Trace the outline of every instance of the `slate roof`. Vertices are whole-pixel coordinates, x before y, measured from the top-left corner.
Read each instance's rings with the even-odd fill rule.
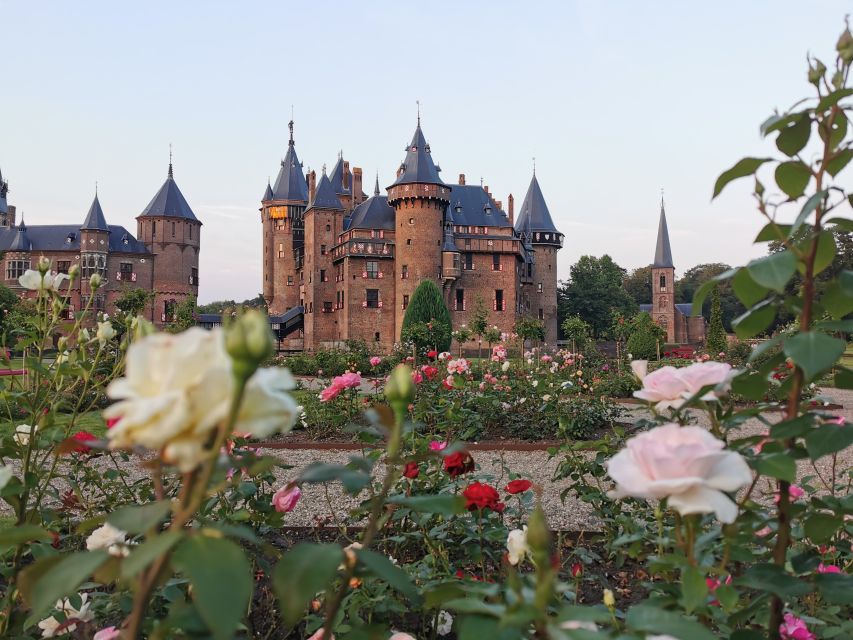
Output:
[[[281,166],[276,180],[272,188],[272,192],[275,200],[289,200],[303,202],[308,202],[308,186],[302,170],[302,166],[297,156],[293,140],[291,137],[285,157],[281,162]]]
[[[309,204],[309,208],[343,209],[340,201],[335,193],[328,176],[324,172],[314,194],[314,200]]]
[[[453,224],[461,226],[511,227],[507,214],[498,207],[496,203],[480,185],[452,185],[448,212],[452,217]]]
[[[348,171],[348,181],[349,187],[344,187],[344,170],[343,157],[339,156],[337,161],[329,176],[329,179],[336,194],[341,195],[349,195],[352,193],[353,177],[352,170]]]
[[[372,229],[395,230],[395,211],[388,203],[386,195],[375,195],[361,203],[352,211],[346,230],[353,229]]]
[[[84,221],[80,229],[90,230],[105,231],[109,232],[109,228],[106,222],[105,218],[97,193]]]
[[[673,268],[674,267],[671,250],[663,200],[662,199],[657,240],[654,259],[653,263],[653,267]]]
[[[411,142],[406,149],[406,156],[401,166],[403,170],[393,184],[410,184],[414,183],[444,185],[439,175],[440,168],[432,160],[430,147],[426,142],[419,120]]]
[[[172,164],[170,163],[167,179],[160,189],[139,217],[166,217],[179,218],[199,222],[177,185],[173,176]]]
[[[262,198],[263,203],[264,202],[268,201],[273,200],[273,194],[269,180]]]
[[[692,303],[676,303],[674,306],[678,312],[682,315],[686,317],[693,317],[692,310]],[[639,307],[640,311],[648,312],[650,313],[653,309],[653,304],[640,304]]]
[[[516,230],[523,233],[534,232],[544,232],[559,233],[554,224],[535,174],[534,174],[519,213],[515,226]]]
[[[0,251],[9,250],[55,251],[80,251],[80,227],[76,225],[38,225],[27,227],[22,224],[14,229],[0,228]],[[109,251],[116,253],[150,254],[144,243],[140,242],[122,226],[108,225],[109,237]],[[21,245],[21,229],[29,246],[25,249],[16,248]]]

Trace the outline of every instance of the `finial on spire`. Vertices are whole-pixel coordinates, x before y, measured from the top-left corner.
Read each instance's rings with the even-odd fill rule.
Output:
[[[291,115],[291,119],[288,124],[289,130],[289,146],[294,146],[294,128],[293,111],[293,107],[291,104],[291,109],[292,113]]]
[[[169,161],[168,174],[168,178],[173,178],[173,174],[172,153],[172,145],[170,142],[169,147]]]
[[[98,182],[96,179],[95,184],[95,196],[97,199],[98,193]]]
[[[482,175],[480,178],[480,185],[482,189],[484,182]]]
[[[420,101],[416,99],[417,111],[417,126],[420,127]]]
[[[664,189],[662,186],[660,190],[661,194],[661,211],[664,211]]]
[[[326,165],[327,164],[323,163],[322,168],[322,175],[326,176]]]
[[[375,183],[374,196],[378,196],[380,193],[378,175],[378,170],[377,170]]]
[[[535,155],[533,158],[532,156],[533,168],[533,174],[535,177],[536,173],[536,160]]]

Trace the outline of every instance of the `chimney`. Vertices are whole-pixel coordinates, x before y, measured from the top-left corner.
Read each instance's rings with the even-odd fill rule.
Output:
[[[358,167],[353,167],[353,206],[362,201],[362,195],[363,191],[362,186],[362,169]]]
[[[344,160],[343,163],[343,176],[342,180],[343,188],[346,189],[350,187],[350,175],[349,162]]]
[[[491,198],[491,193],[490,193],[488,185],[484,185],[483,188],[487,195]]]
[[[514,198],[512,194],[508,194],[508,216],[510,224],[514,226]]]
[[[311,170],[308,176],[309,203],[313,202],[316,190],[316,172],[313,170]]]
[[[466,180],[464,172],[459,174],[458,183],[460,185],[466,185]]]
[[[10,228],[16,226],[16,206],[12,205],[8,205],[8,225]]]
[[[498,209],[503,210],[503,202],[499,200],[495,202]]]

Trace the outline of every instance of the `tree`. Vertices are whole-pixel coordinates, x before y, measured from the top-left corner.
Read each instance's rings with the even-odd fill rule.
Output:
[[[612,310],[616,309],[630,315],[636,311],[638,305],[622,286],[626,272],[606,254],[600,258],[592,256],[583,256],[571,268],[569,282],[562,282],[558,290],[558,315],[561,321],[571,316],[578,316],[590,325],[593,337],[600,338],[605,335],[611,323],[610,315]]]
[[[573,352],[583,351],[590,339],[591,333],[591,329],[590,325],[578,316],[574,315],[567,318],[562,322],[561,327],[566,340],[570,341]]]
[[[635,360],[639,359],[646,360],[656,358],[658,351],[658,343],[666,339],[666,332],[656,323],[648,313],[640,312],[630,321],[630,336],[627,342],[627,348],[631,358]]]
[[[125,314],[135,317],[143,313],[145,307],[153,301],[154,297],[154,292],[141,288],[135,288],[133,289],[125,289],[115,302],[115,307],[120,311]]]
[[[524,341],[529,340],[537,342],[545,339],[545,329],[543,321],[529,316],[523,316],[516,321],[515,332],[522,341],[522,351]]]
[[[475,307],[473,316],[470,323],[471,330],[478,339],[478,358],[481,358],[481,349],[484,334],[488,327],[488,315],[484,301],[482,297],[478,295],[475,300]]]
[[[177,333],[183,331],[196,325],[196,297],[193,295],[189,295],[177,304],[174,311],[174,318],[168,327],[168,332]]]
[[[676,301],[683,303],[692,303],[697,290],[706,282],[732,268],[726,263],[706,263],[697,265],[686,271],[682,277],[676,281]],[[722,322],[725,330],[730,332],[732,321],[747,310],[736,297],[729,281],[725,281],[718,284],[719,290]],[[710,322],[711,312],[711,300],[707,297],[702,306],[702,315]]]
[[[11,326],[9,322],[9,317],[12,312],[18,305],[20,301],[13,291],[4,285],[0,284],[0,335],[6,335],[7,329]]]
[[[623,278],[623,287],[638,305],[652,303],[652,267],[652,265],[636,268]]]
[[[447,330],[435,335],[437,340],[442,340],[431,345],[439,351],[449,351],[452,326],[450,315],[439,288],[432,280],[426,279],[421,282],[413,293],[404,317],[401,330],[401,338],[407,334],[407,329],[417,323],[434,324],[442,324]]]
[[[728,350],[728,346],[726,332],[723,326],[719,289],[716,285],[712,290],[711,295],[711,309],[709,329],[706,341],[706,348],[709,354],[714,355]]]

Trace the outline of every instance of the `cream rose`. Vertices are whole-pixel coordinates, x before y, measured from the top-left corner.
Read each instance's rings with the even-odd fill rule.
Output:
[[[126,539],[127,533],[107,523],[103,525],[92,531],[86,541],[87,550],[91,551],[99,549],[107,549],[109,554],[114,556],[121,557],[128,555],[128,549],[126,545]]]
[[[737,453],[723,450],[725,444],[700,427],[694,426],[682,427],[671,422],[629,439],[624,449],[607,462],[607,472],[617,485],[612,497],[668,498],[668,504],[682,515],[714,512],[721,522],[732,523],[737,515],[737,505],[723,492],[732,492],[750,483],[753,477],[744,459]]]
[[[26,270],[25,273],[18,278],[19,284],[26,289],[37,291],[58,291],[64,281],[68,279],[68,275],[62,273],[54,275],[46,272],[43,277],[39,271],[33,270]]]
[[[715,388],[702,395],[701,400],[712,401],[725,394],[729,391],[732,379],[737,372],[729,364],[711,361],[696,363],[677,370],[678,377],[684,384],[686,388],[682,394],[683,398],[690,398],[700,391],[704,387],[714,384]]]
[[[106,321],[102,322],[98,322],[96,336],[99,342],[103,346],[110,340],[116,336],[116,332],[110,321]]]
[[[89,610],[88,593],[80,593],[81,603],[79,610],[73,606],[68,598],[56,602],[55,609],[65,615],[65,622],[62,623],[52,616],[42,620],[38,623],[38,627],[42,630],[42,638],[49,638],[70,633],[76,630],[76,624],[68,624],[68,621],[73,620],[80,622],[88,622],[94,619],[94,614]]]
[[[508,561],[513,565],[519,564],[528,554],[531,551],[527,541],[527,526],[524,526],[523,529],[516,529],[509,532],[506,544]]]

